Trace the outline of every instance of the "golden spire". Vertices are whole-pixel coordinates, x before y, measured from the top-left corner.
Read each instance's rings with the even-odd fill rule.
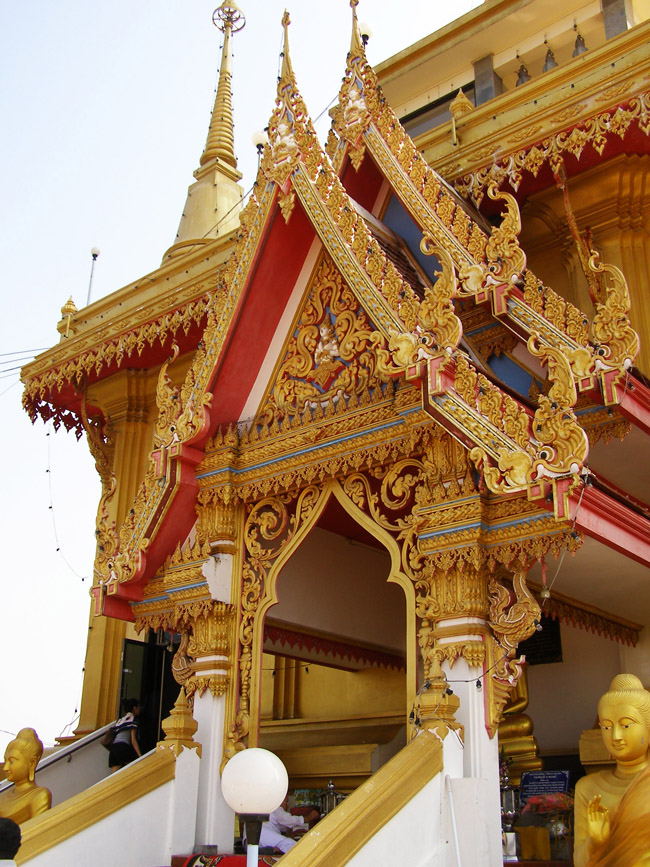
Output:
[[[231,35],[245,26],[245,17],[233,0],[224,0],[213,14],[213,22],[224,35],[218,85],[206,144],[200,160],[200,165],[194,172],[195,183],[190,186],[174,244],[165,254],[164,259],[179,255],[218,237],[227,235],[238,227],[243,191],[239,183],[243,175],[238,171],[234,150],[234,139],[231,85]]]
[[[352,56],[361,56],[365,54],[363,43],[361,37],[357,15],[357,10],[358,0],[350,0],[350,5],[352,9],[353,19],[350,52]]]
[[[234,138],[232,109],[231,64],[232,57],[231,44],[231,35],[245,27],[245,16],[233,0],[223,0],[222,4],[213,13],[213,23],[224,35],[218,85],[206,145],[200,160],[201,166],[216,158],[236,169],[237,163],[234,152]]]
[[[288,29],[291,22],[289,12],[285,9],[282,20],[282,25],[284,30],[283,51],[283,59],[281,73],[281,80],[285,81],[289,79],[293,81],[295,79],[290,58],[289,43]]]

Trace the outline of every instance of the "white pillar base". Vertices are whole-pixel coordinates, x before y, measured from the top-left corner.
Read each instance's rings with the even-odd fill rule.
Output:
[[[483,673],[482,667],[469,666],[463,658],[458,658],[451,670],[446,662],[442,666],[449,682],[450,687],[460,700],[460,705],[455,717],[464,727],[463,776],[466,781],[475,780],[471,793],[466,792],[456,800],[460,806],[465,801],[471,802],[476,812],[461,818],[460,824],[469,827],[473,824],[473,834],[476,857],[470,863],[499,867],[502,863],[502,848],[500,802],[498,738],[490,739],[485,724],[485,685],[479,690],[475,684]],[[454,788],[463,789],[463,784],[453,780]]]
[[[199,726],[194,738],[202,747],[201,767],[199,776],[198,801],[196,816],[195,845],[218,845],[220,854],[232,853],[234,837],[234,813],[224,800],[221,790],[220,766],[222,761],[225,718],[225,696],[215,697],[207,690],[203,696],[194,695],[194,717]]]

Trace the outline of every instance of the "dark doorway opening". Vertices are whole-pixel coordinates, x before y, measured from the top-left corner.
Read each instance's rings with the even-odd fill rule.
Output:
[[[154,748],[157,742],[165,736],[160,724],[169,714],[179,693],[179,686],[173,678],[171,667],[173,646],[171,635],[150,632],[146,641],[140,641],[129,639],[124,639],[120,693],[120,716],[122,701],[127,698],[137,698],[140,704],[140,713],[138,721],[138,736],[142,754]]]

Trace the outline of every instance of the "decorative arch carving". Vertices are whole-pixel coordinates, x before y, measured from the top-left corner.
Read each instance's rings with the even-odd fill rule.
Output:
[[[347,513],[386,548],[391,558],[391,567],[388,581],[400,584],[405,594],[407,617],[407,669],[409,680],[406,699],[411,702],[415,691],[415,592],[410,576],[402,570],[401,543],[390,530],[358,506],[338,480],[332,479],[321,485],[308,485],[296,495],[284,494],[265,498],[247,506],[243,534],[241,605],[238,627],[239,655],[237,708],[226,739],[225,759],[246,746],[243,740],[249,736],[249,744],[256,739],[259,711],[250,687],[260,678],[264,619],[269,608],[277,602],[276,585],[280,571],[317,523],[331,497],[335,498]]]

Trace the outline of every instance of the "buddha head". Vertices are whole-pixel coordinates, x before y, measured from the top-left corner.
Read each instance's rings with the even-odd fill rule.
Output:
[[[6,747],[4,759],[4,771],[7,780],[16,784],[22,783],[26,781],[34,782],[35,769],[43,753],[43,745],[33,728],[23,728],[17,735]]]
[[[602,696],[598,704],[598,715],[604,742],[611,756],[621,765],[633,765],[647,758],[650,744],[650,694],[636,676],[629,674],[619,674],[612,680],[609,691]]]

